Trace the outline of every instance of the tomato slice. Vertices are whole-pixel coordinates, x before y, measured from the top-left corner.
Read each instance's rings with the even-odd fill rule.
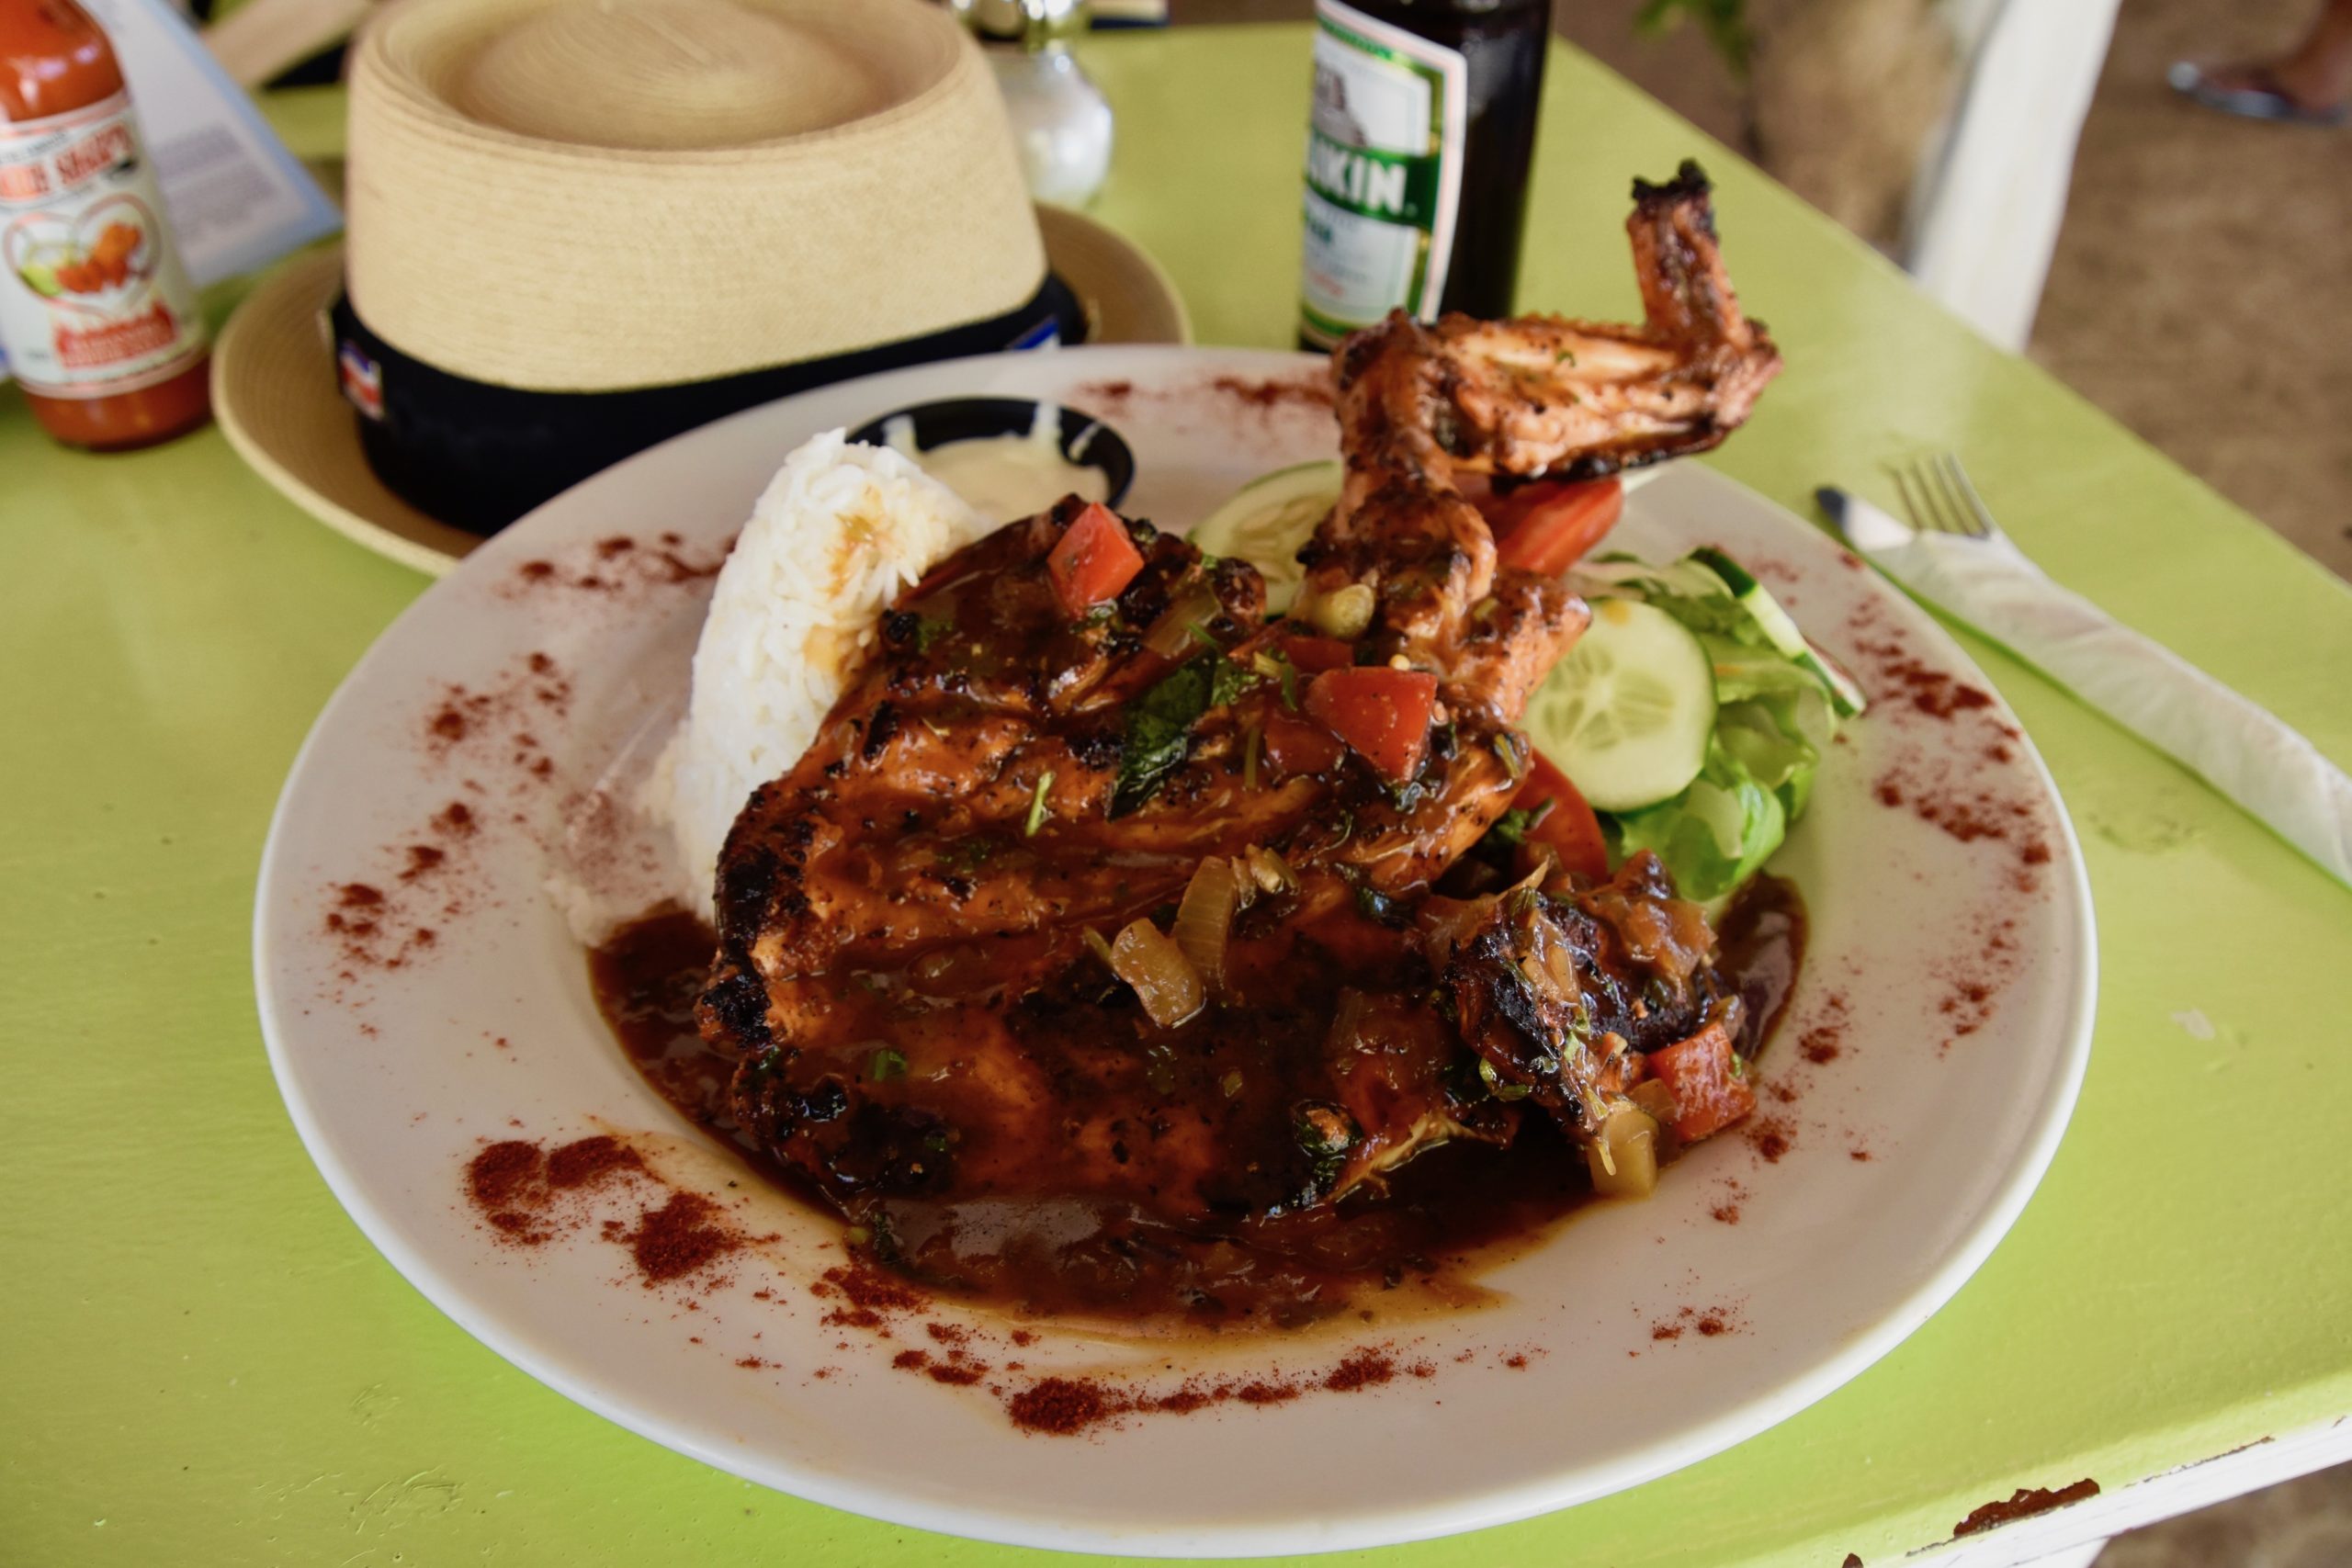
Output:
[[[1374,666],[1329,670],[1315,676],[1303,700],[1306,713],[1327,727],[1385,776],[1401,781],[1414,776],[1427,753],[1430,727],[1436,702],[1437,677],[1430,672]]]
[[[1527,839],[1554,848],[1565,869],[1593,881],[1604,880],[1609,873],[1606,841],[1595,813],[1566,775],[1540,752],[1532,752],[1532,761],[1512,802],[1513,808],[1533,812],[1549,800],[1551,807],[1526,832]]]
[[[1265,718],[1262,733],[1265,757],[1275,777],[1327,774],[1341,761],[1345,749],[1329,730],[1280,708],[1277,704]]]
[[[1672,1091],[1677,1110],[1671,1130],[1685,1144],[1702,1140],[1747,1117],[1756,1107],[1754,1092],[1741,1075],[1731,1038],[1722,1023],[1712,1023],[1692,1037],[1648,1054],[1648,1069]]]
[[[1618,478],[1586,482],[1532,481],[1487,502],[1481,508],[1497,537],[1498,561],[1501,566],[1548,577],[1558,577],[1590,551],[1617,522],[1623,511],[1623,487]]]
[[[1123,523],[1108,508],[1098,502],[1088,505],[1068,528],[1047,557],[1047,572],[1058,600],[1070,616],[1082,616],[1096,606],[1115,597],[1137,575],[1144,564]]]
[[[1338,638],[1316,636],[1288,636],[1282,639],[1282,651],[1296,670],[1310,674],[1352,666],[1354,660],[1352,645]]]

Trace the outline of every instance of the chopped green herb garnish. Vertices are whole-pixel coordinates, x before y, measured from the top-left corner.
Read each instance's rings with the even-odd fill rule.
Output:
[[[1192,726],[1212,706],[1224,705],[1250,687],[1251,672],[1218,655],[1205,654],[1188,662],[1158,682],[1126,715],[1120,773],[1114,789],[1109,814],[1115,818],[1137,808],[1151,797],[1167,774],[1182,764],[1189,753]]]
[[[1214,707],[1228,705],[1243,694],[1262,683],[1264,678],[1253,670],[1227,659],[1219,658],[1213,668],[1211,684],[1210,705]]]
[[[1515,781],[1523,777],[1526,768],[1524,743],[1515,732],[1503,729],[1493,738],[1493,748],[1504,764],[1510,778]]]
[[[1024,828],[1024,837],[1034,837],[1051,814],[1046,798],[1057,774],[1052,769],[1042,773],[1037,782]]]
[[[993,840],[979,835],[960,840],[952,844],[935,848],[933,852],[944,865],[965,872],[975,871],[988,861],[995,852],[997,846]]]
[[[872,1249],[876,1258],[887,1264],[898,1261],[901,1254],[900,1245],[889,1215],[885,1212],[876,1211],[871,1217]]]
[[[1298,709],[1296,684],[1297,672],[1288,660],[1279,653],[1261,649],[1252,655],[1252,667],[1261,676],[1279,681],[1285,708],[1295,712]]]
[[[1188,753],[1190,728],[1209,705],[1210,672],[1197,661],[1179,668],[1154,685],[1127,715],[1123,739],[1121,769],[1114,789],[1109,813],[1115,818],[1136,809],[1150,798],[1167,774],[1181,764]]]
[[[1572,350],[1561,349],[1555,356],[1555,365],[1565,364],[1571,367],[1575,367],[1577,363],[1577,355]]]
[[[1402,924],[1405,917],[1403,906],[1396,899],[1381,892],[1369,883],[1358,883],[1354,891],[1359,912],[1367,918],[1385,925],[1396,926]]]
[[[1488,836],[1508,846],[1516,847],[1522,843],[1530,831],[1542,823],[1556,806],[1555,799],[1546,798],[1532,809],[1514,808],[1507,810],[1488,830]]]
[[[903,1055],[894,1049],[885,1048],[876,1051],[867,1059],[865,1075],[869,1081],[879,1083],[905,1076],[908,1064]]]
[[[1294,1132],[1297,1144],[1309,1159],[1309,1188],[1299,1196],[1302,1204],[1315,1202],[1330,1193],[1351,1151],[1363,1136],[1351,1116],[1340,1107],[1322,1102],[1307,1102],[1295,1108]]]
[[[1510,1082],[1501,1078],[1489,1060],[1480,1057],[1478,1064],[1479,1075],[1490,1092],[1498,1099],[1509,1101],[1523,1099],[1532,1092],[1532,1086]]]
[[[927,653],[935,640],[954,630],[954,621],[944,618],[923,617],[918,620],[913,633],[918,653]]]
[[[1408,814],[1417,808],[1428,792],[1427,788],[1419,779],[1396,784],[1381,781],[1380,785],[1383,794],[1394,808],[1401,815]]]

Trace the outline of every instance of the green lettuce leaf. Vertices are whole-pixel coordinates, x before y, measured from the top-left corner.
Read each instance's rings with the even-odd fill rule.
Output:
[[[1704,902],[1727,896],[1756,873],[1781,844],[1789,820],[1780,795],[1752,776],[1720,742],[1713,746],[1698,777],[1675,799],[1612,818],[1614,847],[1622,857],[1649,849],[1659,856],[1683,897]]]
[[[1679,796],[1635,812],[1601,818],[1620,857],[1648,849],[1659,856],[1685,897],[1703,901],[1724,897],[1763,866],[1807,806],[1821,760],[1836,731],[1836,712],[1822,677],[1781,654],[1722,579],[1701,561],[1686,558],[1660,567],[1616,556],[1587,563],[1579,571],[1586,592],[1640,598],[1670,615],[1699,637],[1713,666],[1718,710],[1714,737],[1699,776]]]

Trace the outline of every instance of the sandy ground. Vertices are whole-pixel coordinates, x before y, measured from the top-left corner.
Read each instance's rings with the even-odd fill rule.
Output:
[[[2180,100],[2162,82],[2172,60],[2236,61],[2279,49],[2311,17],[2316,0],[2125,0],[2104,75],[2082,141],[2068,213],[2030,352],[2039,362],[2340,575],[2352,577],[2352,130],[2270,126],[2215,114]]]

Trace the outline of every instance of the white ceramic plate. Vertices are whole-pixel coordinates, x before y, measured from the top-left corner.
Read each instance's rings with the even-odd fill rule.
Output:
[[[256,980],[271,1058],[297,1126],[336,1195],[392,1263],[467,1330],[550,1386],[657,1441],[794,1495],[916,1527],[1050,1547],[1167,1554],[1238,1554],[1367,1546],[1505,1522],[1622,1489],[1718,1451],[1815,1402],[1892,1348],[1959,1289],[2018,1215],[2060,1139],[2088,1055],[2095,964],[2091,909],[2077,850],[2049,778],[2001,705],[1952,705],[1938,676],[1983,689],[1983,679],[1929,620],[1808,525],[1698,465],[1677,465],[1638,491],[1613,544],[1657,558],[1713,542],[1747,562],[1881,699],[1824,767],[1813,809],[1777,863],[1810,901],[1814,944],[1791,1016],[1764,1058],[1763,1128],[1700,1146],[1647,1202],[1591,1208],[1486,1280],[1503,1299],[1478,1311],[1239,1340],[1134,1343],[1046,1326],[1029,1347],[975,1308],[926,1314],[970,1326],[986,1382],[961,1389],[891,1370],[892,1351],[928,1343],[912,1317],[888,1341],[820,1322],[842,1303],[808,1289],[841,1255],[837,1226],[733,1170],[635,1076],[594,1012],[581,953],[540,888],[582,790],[682,688],[706,585],[645,569],[662,531],[703,558],[730,536],[783,455],[809,434],[937,396],[993,393],[1056,397],[1113,421],[1139,458],[1127,511],[1182,527],[1250,477],[1332,450],[1330,417],[1307,396],[1314,362],[1241,351],[1117,347],[961,361],[841,386],[746,412],[639,456],[540,508],[424,594],[360,662],[319,721],[288,780],[261,872]],[[564,1141],[604,1130],[630,1134],[674,1184],[714,1193],[767,1241],[676,1287],[648,1288],[594,1223],[536,1248],[500,1245],[464,1198],[464,1167],[490,1139]],[[1342,1354],[1374,1342],[1392,1349],[1401,1374],[1377,1388],[1112,1423],[1073,1438],[1023,1432],[1002,1401],[1047,1371],[1316,1381]],[[429,728],[460,687],[461,739]],[[451,801],[470,803],[470,836],[435,823]],[[382,906],[340,908],[350,882],[380,888]],[[599,1200],[634,1224],[627,1183]],[[446,852],[420,871],[413,843]]]

